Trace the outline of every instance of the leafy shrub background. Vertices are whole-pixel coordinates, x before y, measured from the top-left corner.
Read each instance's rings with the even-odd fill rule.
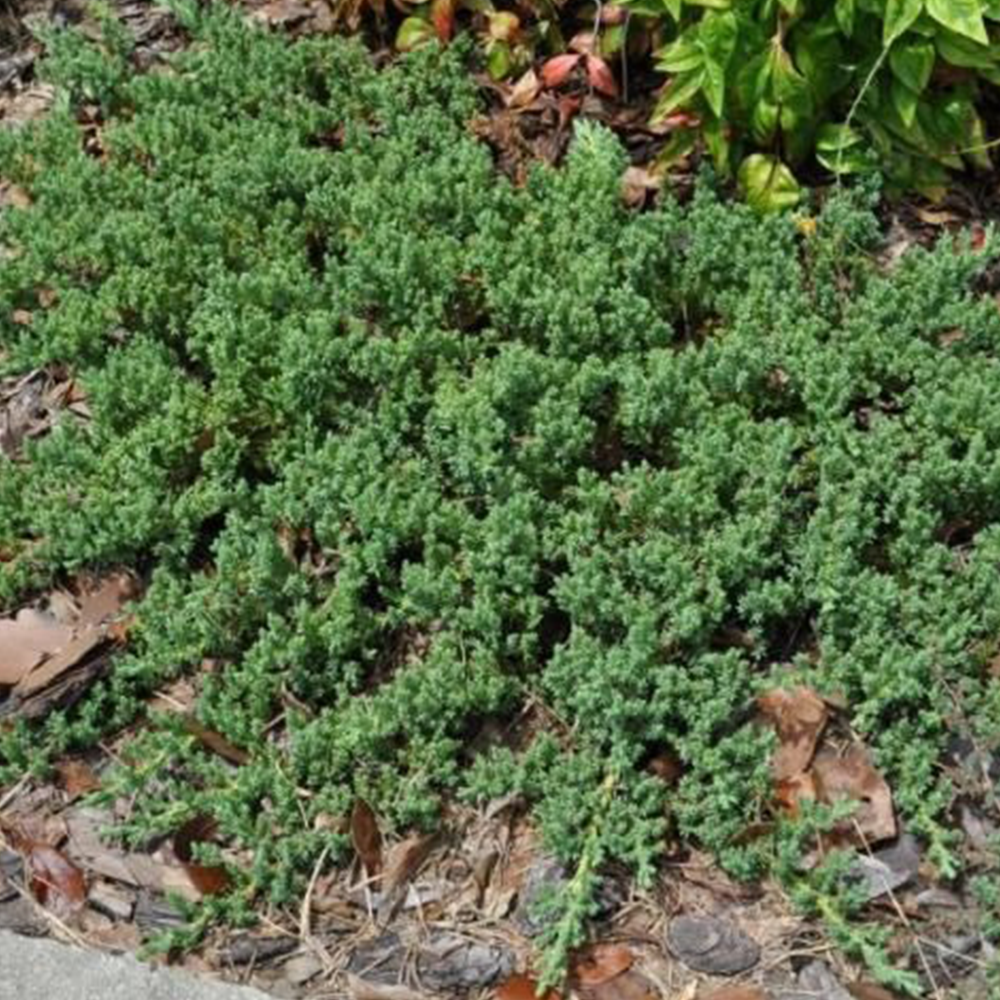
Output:
[[[30,444],[27,464],[0,463],[0,591],[6,609],[77,569],[129,564],[150,575],[126,655],[78,708],[31,731],[20,725],[0,735],[6,778],[133,719],[151,690],[211,657],[222,665],[203,676],[198,715],[253,756],[234,772],[165,716],[142,733],[114,787],[137,795],[129,834],[167,833],[196,812],[216,817],[223,838],[254,849],[229,915],[258,893],[288,903],[324,846],[347,847],[318,817],[345,815],[359,794],[391,825],[433,824],[444,798],[523,790],[552,849],[590,875],[605,859],[623,858],[649,879],[669,823],[746,874],[771,863],[772,839],[742,843],[747,824],[769,814],[768,736],[752,723],[752,698],[761,688],[796,678],[847,698],[854,726],[876,747],[907,822],[949,863],[942,819],[950,798],[935,769],[953,693],[980,696],[987,728],[999,703],[983,668],[1000,634],[1000,312],[977,288],[995,255],[995,244],[910,251],[888,275],[874,263],[880,233],[863,195],[833,200],[812,227],[720,202],[705,183],[691,204],[632,214],[619,198],[625,155],[608,132],[582,123],[565,169],[541,169],[515,190],[464,128],[477,103],[456,51],[424,50],[379,73],[359,48],[330,38],[289,44],[213,11],[189,18],[198,39],[169,72],[131,76],[122,42],[98,49],[71,33],[57,37],[51,73],[64,85],[62,108],[36,127],[0,138],[0,175],[27,188],[35,203],[0,215],[0,338],[7,372],[59,361],[77,371],[95,416]],[[487,722],[509,720],[531,698],[563,721],[525,747],[481,748]],[[83,97],[103,102],[102,158],[85,152],[72,107]],[[678,789],[668,792],[643,764],[667,748],[686,766]],[[972,540],[957,546],[948,527],[961,521]],[[12,324],[13,309],[32,310],[31,326]]]
[[[990,0],[725,0],[702,5],[680,0],[626,0],[627,7],[666,20],[672,41],[658,53],[658,66],[671,76],[657,108],[659,118],[683,108],[697,112],[717,165],[725,171],[740,165],[741,180],[753,200],[772,208],[795,197],[797,185],[790,171],[813,156],[837,175],[883,169],[897,185],[930,193],[941,192],[951,171],[969,166],[990,167],[989,148],[982,119],[983,89],[1000,82],[1000,51],[993,37],[1000,6]],[[677,152],[689,146],[695,136],[680,134],[674,143]]]

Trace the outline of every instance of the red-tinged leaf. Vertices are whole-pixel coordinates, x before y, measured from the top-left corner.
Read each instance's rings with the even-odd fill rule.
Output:
[[[630,968],[634,960],[633,952],[627,946],[608,943],[597,943],[586,948],[574,959],[571,974],[576,983],[585,988],[598,986],[616,977]]]
[[[572,96],[566,95],[558,99],[558,113],[559,117],[558,124],[559,129],[564,129],[579,111],[582,105],[582,99],[578,96]]]
[[[455,24],[455,17],[454,0],[432,0],[431,9],[431,18],[436,34],[440,41],[447,42],[453,37]]]
[[[237,747],[217,732],[206,727],[192,715],[184,715],[182,720],[185,729],[199,740],[201,744],[229,762],[238,765],[243,765],[249,762],[250,757],[247,752]]]
[[[32,893],[40,903],[62,913],[72,913],[81,909],[86,903],[86,883],[82,872],[59,851],[45,844],[32,843],[24,853],[29,875],[29,884]]]
[[[350,823],[352,843],[368,875],[373,876],[378,874],[382,867],[382,839],[376,815],[368,803],[358,798],[353,808]]]
[[[586,60],[586,69],[589,83],[594,90],[610,98],[616,98],[619,92],[618,87],[611,70],[607,63],[599,57],[594,55],[587,55]]]
[[[695,115],[688,112],[681,111],[670,115],[663,119],[659,124],[672,129],[691,129],[700,127],[700,119]]]
[[[517,974],[512,976],[497,988],[495,992],[495,1000],[539,1000],[537,993],[538,989],[538,981],[527,975]],[[556,991],[549,989],[540,1000],[561,1000],[561,996]]]
[[[564,84],[568,79],[573,70],[582,58],[578,53],[568,53],[553,57],[546,61],[541,68],[541,78],[545,87],[554,89]]]

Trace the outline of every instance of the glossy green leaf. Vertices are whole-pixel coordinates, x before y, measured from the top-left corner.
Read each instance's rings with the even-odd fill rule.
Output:
[[[754,154],[744,159],[739,170],[738,179],[747,201],[758,212],[767,213],[793,207],[799,203],[801,191],[797,181],[789,168],[776,157],[763,154]]]
[[[906,126],[912,126],[915,120],[919,95],[912,90],[899,79],[893,79],[891,86],[891,98],[895,109]]]
[[[983,19],[980,0],[926,0],[928,14],[937,21],[953,31],[983,44],[988,44],[989,40]]]
[[[652,118],[654,122],[661,121],[677,109],[687,106],[702,88],[705,77],[704,68],[693,73],[675,78],[661,96],[654,110]]]
[[[849,36],[853,35],[855,19],[855,0],[835,0],[835,14],[836,20],[841,30],[845,35]]]
[[[400,52],[412,51],[418,47],[432,42],[436,37],[433,25],[429,22],[420,17],[412,16],[407,18],[401,23],[396,36],[396,47]]]
[[[883,44],[889,45],[901,36],[916,20],[922,12],[924,7],[924,0],[887,0],[883,25]]]
[[[917,94],[922,93],[929,82],[936,58],[934,45],[928,42],[915,39],[911,41],[899,40],[893,47],[889,57],[890,66],[896,78]]]

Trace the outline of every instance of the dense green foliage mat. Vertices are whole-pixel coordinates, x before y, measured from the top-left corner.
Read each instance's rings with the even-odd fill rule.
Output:
[[[53,362],[72,367],[87,394],[93,421],[64,420],[17,463],[0,458],[0,596],[6,610],[83,568],[135,567],[149,579],[126,654],[73,711],[5,731],[0,748],[8,777],[133,720],[149,692],[209,657],[222,666],[202,676],[199,717],[252,755],[235,770],[166,718],[146,728],[117,787],[136,795],[131,833],[168,832],[196,812],[216,817],[222,837],[255,850],[237,898],[294,899],[323,847],[348,845],[316,817],[345,815],[360,794],[392,825],[433,824],[443,798],[523,791],[555,852],[587,863],[573,886],[579,913],[591,869],[614,857],[650,877],[669,824],[748,874],[773,861],[775,838],[746,839],[747,825],[770,815],[769,733],[753,721],[753,698],[764,688],[797,680],[841,697],[891,780],[899,810],[947,872],[949,792],[936,771],[956,696],[988,737],[1000,718],[997,686],[984,669],[1000,635],[1000,315],[986,288],[995,244],[910,251],[888,271],[878,265],[879,229],[862,196],[835,198],[814,222],[759,217],[702,186],[691,204],[631,213],[619,197],[625,157],[611,134],[582,123],[565,167],[538,170],[524,189],[511,187],[465,128],[477,102],[457,52],[423,51],[378,73],[361,49],[329,38],[291,44],[221,15],[199,16],[195,41],[170,70],[133,76],[120,37],[99,48],[68,33],[52,40],[62,101],[46,122],[0,138],[0,175],[28,190],[33,204],[0,213],[0,345],[10,374]],[[531,739],[488,739],[530,703],[547,705],[550,725]],[[73,110],[84,100],[102,104],[101,156],[85,149]],[[669,791],[643,764],[667,749],[685,765],[679,787]]]

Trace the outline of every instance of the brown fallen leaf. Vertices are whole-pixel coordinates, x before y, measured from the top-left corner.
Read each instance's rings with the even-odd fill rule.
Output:
[[[509,978],[495,990],[495,1000],[539,1000],[537,993],[538,989],[538,982],[529,975],[521,974],[515,974]],[[540,999],[541,1000],[561,1000],[561,995],[550,988]]]
[[[52,616],[27,607],[19,612],[15,618],[0,620],[0,685],[13,686],[19,683],[26,674],[47,658],[60,652],[73,638],[73,630],[61,624]]]
[[[350,826],[352,843],[369,877],[380,874],[382,866],[382,839],[376,815],[369,804],[365,800],[358,798],[355,803],[352,811]]]
[[[204,746],[224,759],[236,765],[244,765],[250,761],[250,755],[245,751],[231,743],[219,733],[205,726],[191,714],[183,714],[182,719],[183,727]]]
[[[86,883],[82,872],[57,849],[46,844],[32,842],[21,847],[24,858],[31,892],[38,902],[59,914],[68,915],[79,911],[85,905],[87,896]]]
[[[574,958],[570,974],[573,981],[583,987],[599,986],[629,969],[634,962],[634,955],[627,946],[609,943],[594,943],[582,951]]]
[[[669,751],[658,754],[649,761],[647,768],[667,785],[672,787],[678,783],[684,772],[683,764],[675,754]]]
[[[645,202],[648,195],[661,189],[663,181],[662,177],[649,168],[638,166],[631,166],[626,169],[622,179],[622,198],[629,207],[641,207]]]
[[[829,748],[822,748],[815,757],[811,770],[818,799],[828,805],[845,800],[857,802],[858,807],[844,828],[849,840],[873,843],[894,838],[897,832],[891,791],[883,776],[873,767],[867,750],[859,744],[854,744],[842,755]]]
[[[862,981],[851,983],[847,983],[847,990],[858,1000],[899,1000],[898,996],[890,991],[879,985],[873,983]]]
[[[696,1000],[770,1000],[769,994],[759,987],[751,985],[739,985],[719,988],[705,992],[697,991]]]
[[[426,995],[413,990],[401,984],[386,984],[363,979],[349,972],[347,978],[348,991],[355,1000],[426,1000]]]
[[[16,698],[27,698],[45,688],[69,670],[79,664],[91,653],[106,642],[106,636],[100,628],[87,628],[76,633],[70,641],[55,654],[45,659],[43,663],[24,674],[14,687],[12,693]]]
[[[813,758],[818,741],[826,725],[829,711],[822,699],[812,690],[801,686],[791,689],[776,688],[758,697],[758,706],[765,717],[772,721],[778,735],[779,745],[772,762],[772,770],[777,781],[786,780],[806,770]]]
[[[413,879],[433,851],[440,838],[438,832],[429,834],[415,834],[395,846],[388,863],[383,888],[387,891],[406,885]]]
[[[30,207],[32,203],[31,197],[25,189],[15,184],[3,181],[0,181],[0,208],[8,206],[19,209],[25,209]]]
[[[85,762],[78,760],[69,760],[58,763],[55,767],[64,789],[72,800],[99,788],[101,784],[100,780],[93,770]]]
[[[173,841],[174,854],[182,864],[182,868],[194,889],[203,896],[220,894],[226,891],[230,885],[229,875],[223,867],[205,865],[194,861],[193,844],[197,842],[208,842],[215,838],[217,827],[215,820],[205,815],[197,815],[186,823],[174,834]]]
[[[659,1000],[659,993],[646,978],[634,970],[630,969],[598,984],[580,989],[580,993],[584,1000]]]
[[[542,83],[533,69],[528,69],[515,83],[506,97],[505,102],[508,108],[516,109],[527,107],[534,103],[542,88]]]

